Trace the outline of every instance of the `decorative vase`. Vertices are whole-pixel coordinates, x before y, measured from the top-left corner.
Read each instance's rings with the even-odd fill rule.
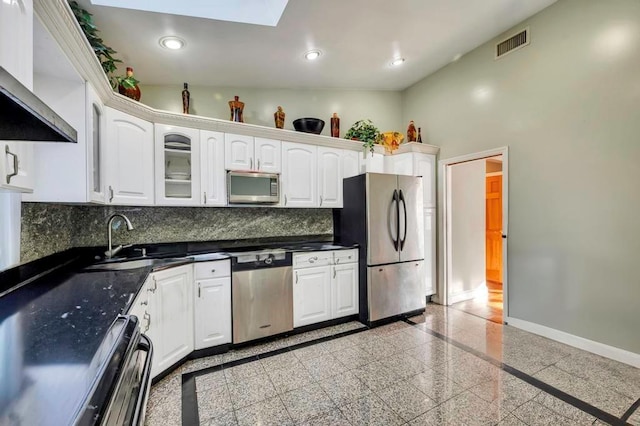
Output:
[[[418,143],[422,143],[421,130],[420,126],[419,128],[418,126],[418,132],[417,141]]]
[[[138,81],[133,76],[133,67],[126,67],[126,78],[122,79],[119,83],[118,88],[119,93],[132,99],[139,101],[141,97],[141,93],[140,89],[138,85]]]
[[[417,133],[415,125],[413,120],[412,119],[409,123],[407,130],[407,141],[410,142],[415,142],[417,139]]]
[[[340,128],[340,119],[337,114],[338,113],[333,113],[333,114],[330,120],[331,126],[331,136],[337,138],[339,138]]]
[[[239,122],[243,123],[243,116],[244,102],[239,101],[239,96],[234,96],[234,100],[229,101],[230,113],[230,120],[235,122]]]
[[[285,118],[285,114],[281,106],[277,106],[277,110],[274,114],[275,127],[279,129],[283,129],[284,127]]]
[[[182,92],[182,94],[183,114],[189,114],[190,100],[190,93],[188,89],[188,83],[184,82],[184,88]]]

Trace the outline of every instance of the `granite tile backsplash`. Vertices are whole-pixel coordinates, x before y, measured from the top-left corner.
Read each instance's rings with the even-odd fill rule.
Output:
[[[130,244],[247,239],[271,237],[290,237],[331,235],[333,231],[332,211],[328,209],[307,209],[253,208],[141,207],[68,205],[41,203],[22,203],[21,262],[28,262],[73,247],[106,246],[106,224],[109,216],[116,212],[124,213],[132,222],[134,230],[128,232],[122,227],[113,231],[113,244]]]

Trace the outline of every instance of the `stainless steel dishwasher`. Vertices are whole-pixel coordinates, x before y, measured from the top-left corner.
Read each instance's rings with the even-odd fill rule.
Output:
[[[240,343],[289,331],[293,329],[293,301],[292,260],[291,253],[283,250],[262,250],[248,252],[230,253],[232,261],[232,279],[233,343]]]

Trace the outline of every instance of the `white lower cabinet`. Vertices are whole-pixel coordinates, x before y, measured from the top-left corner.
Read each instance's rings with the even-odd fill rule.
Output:
[[[330,270],[328,266],[317,267],[301,269],[294,271],[293,297],[294,315],[294,327],[299,327],[328,320],[331,319],[331,279]]]
[[[313,253],[303,253],[294,255],[293,297],[294,311],[294,327],[299,327],[359,313],[358,290],[358,275],[357,250],[349,251],[342,250],[340,251],[328,251]],[[314,264],[310,261],[324,266],[307,266]]]
[[[229,260],[220,261],[202,263],[196,265],[196,279],[194,295],[194,309],[195,339],[194,346],[195,350],[203,349],[232,342],[231,305],[231,282]]]
[[[154,377],[192,352],[194,348],[193,309],[193,269],[192,264],[152,273],[147,282],[147,291],[151,293],[148,303],[150,322],[149,329],[146,333],[152,341],[154,349],[152,365],[152,377]]]
[[[331,308],[332,318],[337,318],[357,314],[359,310],[358,295],[358,263],[349,263],[332,266],[332,283]]]

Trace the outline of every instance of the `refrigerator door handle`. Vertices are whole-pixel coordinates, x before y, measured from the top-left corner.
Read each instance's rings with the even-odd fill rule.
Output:
[[[392,231],[392,224],[393,226],[392,218],[392,214],[391,210],[388,219],[389,231],[391,235],[391,239],[392,239],[395,251],[399,251],[399,224],[400,223],[396,222],[396,238],[394,239]],[[395,210],[396,216],[399,220],[399,202],[398,191],[394,189],[391,205],[392,207],[395,202]]]
[[[398,237],[400,240],[400,251],[402,251],[404,247],[407,235],[407,210],[406,203],[402,189],[399,192],[399,201],[403,203],[404,223],[404,231],[402,239],[400,239],[400,215],[398,211]],[[399,208],[399,202],[398,203],[398,210]]]

